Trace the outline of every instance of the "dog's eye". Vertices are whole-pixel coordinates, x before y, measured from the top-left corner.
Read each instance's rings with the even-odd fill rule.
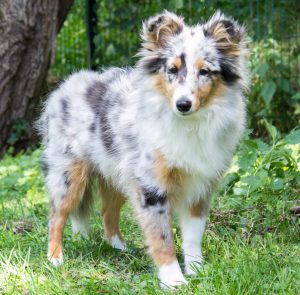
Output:
[[[176,66],[174,66],[176,65],[172,66],[168,69],[168,73],[175,74],[179,71],[178,70]]]
[[[203,75],[204,76],[209,74],[209,71],[205,69],[200,69],[199,71],[199,75]]]

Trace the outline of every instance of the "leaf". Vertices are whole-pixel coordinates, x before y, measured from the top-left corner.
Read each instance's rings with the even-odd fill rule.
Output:
[[[245,140],[244,143],[249,149],[253,150],[257,150],[258,148],[258,144],[253,140],[252,140],[248,139],[250,140]]]
[[[272,139],[274,143],[278,135],[278,131],[277,131],[276,127],[271,124],[266,120],[264,120],[265,125],[268,132],[272,138]]]
[[[263,79],[266,77],[266,74],[269,68],[269,65],[267,64],[262,64],[260,65],[256,68],[254,72],[258,74],[262,80]]]
[[[285,140],[286,140],[288,144],[296,144],[300,143],[300,129],[296,130],[294,130],[288,134],[285,138]]]
[[[292,87],[289,81],[288,80],[283,78],[284,79],[279,79],[278,84],[279,84],[278,87],[279,85],[278,89],[279,88],[287,93],[291,93]]]
[[[250,176],[245,177],[241,179],[241,184],[245,185],[249,187],[249,192],[252,192],[259,188],[263,183],[263,179],[262,179],[258,176],[254,175],[250,175]]]
[[[263,84],[261,92],[261,96],[262,96],[266,105],[269,106],[276,91],[276,84],[271,80],[269,81],[267,81]]]
[[[245,171],[249,171],[249,168],[254,165],[257,159],[257,153],[255,152],[250,152],[247,154],[243,154],[240,158],[239,156],[238,164],[241,170],[247,172]]]
[[[116,51],[114,46],[111,42],[111,44],[109,44],[106,50],[106,55],[108,55],[108,56],[116,54]]]
[[[170,3],[170,8],[173,9],[179,9],[183,8],[184,2],[183,4],[183,0],[172,0]]]
[[[238,173],[230,173],[226,175],[223,179],[220,185],[219,184],[219,189],[220,191],[224,191],[234,184],[236,182],[239,180],[239,176]]]
[[[300,100],[300,92],[298,92],[296,93],[292,96],[293,101],[294,100]]]
[[[269,151],[271,147],[266,143],[259,139],[257,140],[256,141],[258,145],[258,148],[259,152],[264,153],[268,152]]]
[[[247,192],[244,188],[236,187],[234,187],[233,191],[235,195],[245,195]]]
[[[275,178],[274,181],[273,181],[271,186],[273,190],[279,190],[284,188],[284,180],[280,178]]]

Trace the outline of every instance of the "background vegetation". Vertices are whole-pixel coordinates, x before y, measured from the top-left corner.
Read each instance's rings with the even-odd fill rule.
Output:
[[[122,0],[112,1],[99,1],[97,8],[98,21],[95,41],[97,48],[93,62],[100,67],[110,65],[131,65],[135,63],[134,55],[139,45],[138,33],[143,19],[166,8],[183,15],[189,24],[205,20],[218,8],[246,24],[249,30],[249,45],[251,52],[249,61],[252,83],[248,96],[248,129],[234,159],[232,167],[215,193],[214,200],[203,245],[205,262],[195,278],[189,278],[190,284],[179,290],[178,294],[297,294],[300,288],[300,218],[291,208],[300,206],[300,134],[299,125],[300,103],[300,23],[297,16],[300,6],[298,0],[254,0],[250,1],[240,0],[233,2],[229,0],[193,1],[174,0],[168,1],[126,1]],[[122,229],[130,249],[122,254],[110,248],[104,240],[102,224],[97,209],[93,214],[90,238],[79,242],[71,238],[70,226],[66,227],[65,250],[66,263],[60,269],[55,269],[46,261],[47,235],[47,194],[45,190],[39,160],[41,149],[12,156],[13,147],[0,163],[0,294],[159,294],[151,260],[146,254],[141,233],[133,218],[131,209],[127,207],[123,210]],[[87,66],[84,0],[77,0],[58,38],[56,60],[50,71],[50,80],[58,80],[77,69]],[[174,227],[177,250],[180,251],[181,241],[176,221]]]
[[[92,62],[99,68],[111,65],[119,66],[132,65],[137,61],[134,57],[139,47],[140,41],[139,33],[142,21],[148,17],[163,10],[168,9],[182,15],[188,23],[205,22],[217,8],[245,24],[249,32],[249,44],[251,55],[249,64],[252,74],[252,85],[248,96],[249,124],[254,130],[253,134],[257,137],[266,135],[263,125],[264,119],[275,125],[280,131],[286,133],[300,123],[300,25],[298,13],[300,9],[300,2],[296,0],[238,0],[234,2],[227,0],[193,1],[173,0],[169,1],[131,0],[121,0],[115,1],[105,0],[99,1],[96,7],[98,21],[94,41],[96,45],[96,52]],[[56,60],[51,70],[52,74],[60,77],[87,65],[87,52],[86,47],[84,1],[76,0],[73,10],[59,35]]]

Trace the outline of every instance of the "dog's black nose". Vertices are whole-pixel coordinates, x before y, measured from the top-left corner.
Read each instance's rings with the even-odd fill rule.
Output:
[[[181,99],[176,102],[176,106],[178,110],[179,111],[183,113],[187,112],[191,109],[192,103],[191,101],[185,98],[183,98]]]

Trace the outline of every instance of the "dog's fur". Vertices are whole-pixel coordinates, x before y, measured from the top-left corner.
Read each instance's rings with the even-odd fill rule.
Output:
[[[245,119],[245,103],[243,93],[247,86],[245,30],[233,20],[218,12],[206,23],[188,27],[182,18],[166,11],[151,18],[143,24],[142,47],[138,55],[140,59],[135,67],[127,69],[111,68],[101,73],[82,71],[71,76],[50,96],[45,105],[45,109],[39,122],[45,145],[42,161],[51,204],[48,258],[55,266],[63,263],[62,244],[63,231],[67,218],[71,217],[74,233],[88,234],[88,214],[92,199],[87,190],[92,173],[98,175],[103,207],[102,211],[106,238],[115,248],[124,249],[125,244],[119,229],[120,210],[125,200],[129,199],[135,210],[137,218],[144,232],[149,251],[159,269],[158,275],[162,285],[175,286],[186,282],[177,261],[171,227],[171,212],[176,212],[179,216],[183,240],[183,249],[185,260],[185,273],[195,274],[194,265],[203,261],[200,246],[207,216],[211,193],[221,176],[228,167],[244,127]]]

